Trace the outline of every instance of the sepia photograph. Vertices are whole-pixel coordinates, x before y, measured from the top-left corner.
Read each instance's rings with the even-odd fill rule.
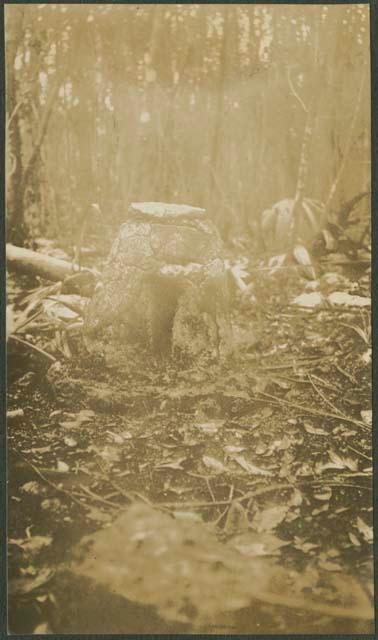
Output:
[[[4,12],[5,92],[6,362],[7,538],[7,622],[9,635],[77,634],[260,636],[374,634],[371,268],[371,79],[370,4],[249,4],[7,3]]]

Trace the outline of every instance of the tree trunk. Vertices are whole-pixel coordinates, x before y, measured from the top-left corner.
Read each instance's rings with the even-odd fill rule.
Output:
[[[18,97],[18,83],[15,72],[15,62],[17,51],[23,36],[23,8],[18,6],[7,6],[5,14],[6,49],[6,93],[7,129],[6,133],[7,157],[8,163],[12,168],[6,177],[6,207],[8,223],[8,238],[19,244],[23,244],[25,237],[25,232],[23,218],[23,197],[22,186],[23,176],[22,153],[22,144],[19,123],[19,111],[20,105]]]

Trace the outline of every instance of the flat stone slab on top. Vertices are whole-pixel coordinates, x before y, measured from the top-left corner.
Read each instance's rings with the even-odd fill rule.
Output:
[[[206,209],[183,204],[173,204],[158,202],[144,202],[142,203],[131,203],[129,207],[129,216],[134,216],[141,217],[146,220],[167,220],[184,219],[182,218],[191,219],[206,216]]]

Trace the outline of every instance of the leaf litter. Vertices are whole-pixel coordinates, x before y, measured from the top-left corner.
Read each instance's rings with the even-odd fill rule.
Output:
[[[58,375],[74,381],[65,395],[56,387],[60,404],[29,392],[24,418],[17,423],[21,454],[33,465],[18,487],[11,487],[11,498],[17,501],[19,523],[43,513],[44,531],[27,539],[14,521],[11,553],[31,554],[13,585],[13,594],[39,593],[52,578],[43,563],[56,567],[49,554],[56,544],[54,531],[64,527],[77,540],[86,529],[95,547],[99,560],[95,565],[88,556],[74,569],[111,589],[117,568],[116,591],[128,600],[154,606],[163,618],[187,623],[197,630],[207,621],[208,610],[221,620],[224,612],[238,611],[261,603],[271,611],[273,621],[280,607],[293,608],[319,620],[323,616],[369,621],[373,613],[362,587],[370,580],[360,561],[372,545],[371,513],[360,511],[370,498],[371,469],[363,464],[363,456],[371,456],[369,436],[371,417],[365,328],[354,330],[341,324],[358,327],[352,299],[343,297],[340,319],[322,303],[308,310],[293,306],[290,323],[266,309],[266,318],[261,322],[259,352],[241,351],[236,365],[228,371],[177,372],[167,369],[165,376],[153,369],[121,380],[101,370],[89,381],[80,362],[63,363]],[[349,353],[346,357],[337,348],[340,331],[346,331]],[[19,462],[15,437],[10,433],[10,455]],[[353,454],[345,448],[345,439],[361,453]],[[339,409],[331,409],[315,389],[321,389],[325,399]],[[19,409],[19,399],[11,397],[12,409]],[[164,579],[165,590],[157,585],[157,575]],[[272,346],[272,326],[278,337]],[[27,495],[32,507],[22,503]],[[308,340],[308,331],[317,339]],[[205,605],[203,594],[210,594]]]

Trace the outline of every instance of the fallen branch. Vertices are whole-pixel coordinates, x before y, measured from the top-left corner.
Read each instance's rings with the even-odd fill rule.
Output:
[[[56,362],[56,358],[42,349],[33,344],[18,337],[12,334],[8,336],[8,340],[21,344],[27,348],[29,350],[36,352],[45,359],[51,362],[51,363],[55,363]]]
[[[300,486],[322,486],[320,485],[345,487],[358,489],[372,491],[371,487],[349,483],[340,482],[336,480],[321,479],[317,480],[301,481],[294,483],[275,484],[260,488],[254,491],[250,491],[237,498],[227,499],[226,500],[194,502],[164,502],[156,503],[152,506],[158,507],[175,508],[183,507],[196,509],[199,508],[204,508],[218,506],[228,506],[235,502],[239,503],[245,500],[250,500],[264,494],[281,490],[292,490]]]
[[[89,269],[80,269],[68,262],[51,256],[20,247],[7,243],[6,246],[6,251],[7,269],[17,271],[27,274],[41,277],[45,279],[58,282],[63,281],[79,271],[83,271],[92,275],[94,280],[96,277],[96,273]]]

